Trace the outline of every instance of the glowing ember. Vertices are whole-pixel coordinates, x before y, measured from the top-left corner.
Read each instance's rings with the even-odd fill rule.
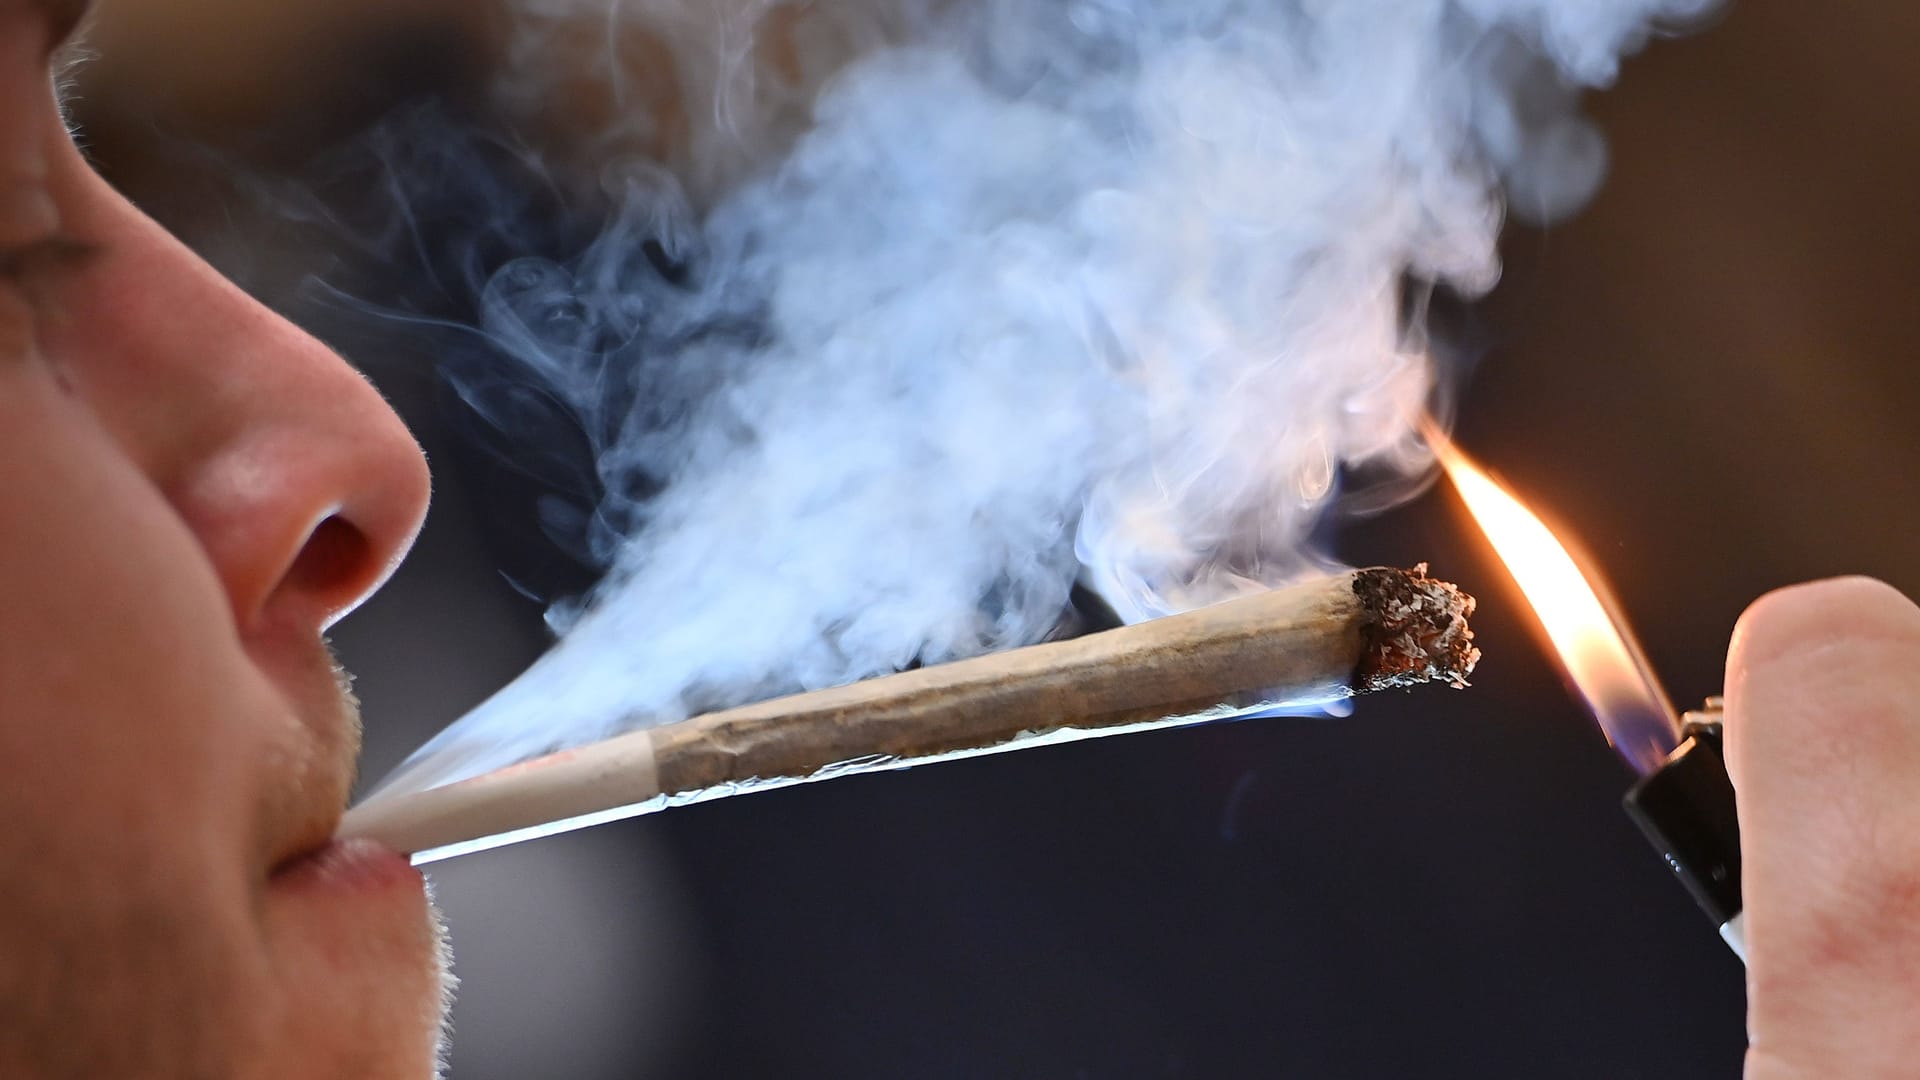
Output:
[[[1678,742],[1678,725],[1673,708],[1650,671],[1640,649],[1570,552],[1531,511],[1442,437],[1429,436],[1438,457],[1469,510],[1516,581],[1544,629],[1568,675],[1586,701],[1612,745],[1643,775],[1658,768]]]

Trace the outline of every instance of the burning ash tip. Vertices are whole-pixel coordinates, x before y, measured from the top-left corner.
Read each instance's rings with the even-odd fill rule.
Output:
[[[1372,568],[1355,573],[1353,588],[1366,613],[1363,625],[1364,647],[1354,675],[1354,690],[1364,693],[1438,681],[1463,689],[1480,656],[1467,620],[1476,607],[1476,600],[1453,584],[1430,577],[1425,562],[1410,569]]]

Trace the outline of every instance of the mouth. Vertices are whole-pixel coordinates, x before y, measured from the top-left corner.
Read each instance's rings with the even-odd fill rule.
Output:
[[[273,888],[306,890],[319,889],[334,892],[368,892],[399,888],[420,889],[425,880],[407,856],[375,841],[364,838],[336,839],[305,850],[278,863],[270,872],[269,883]]]

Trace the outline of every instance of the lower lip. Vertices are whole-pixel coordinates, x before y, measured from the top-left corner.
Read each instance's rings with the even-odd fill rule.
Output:
[[[423,888],[424,878],[407,857],[371,839],[335,839],[324,847],[283,865],[272,874],[271,882],[277,887],[359,893],[399,889],[418,891]]]

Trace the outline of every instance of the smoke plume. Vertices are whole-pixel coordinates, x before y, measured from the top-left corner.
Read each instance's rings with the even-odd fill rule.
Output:
[[[553,612],[560,643],[530,671],[418,752],[386,790],[416,788],[700,710],[1032,642],[1058,632],[1076,584],[1132,622],[1326,571],[1313,529],[1353,469],[1416,483],[1429,464],[1414,431],[1436,379],[1409,296],[1436,285],[1472,297],[1495,284],[1502,208],[1545,219],[1578,207],[1604,172],[1604,144],[1575,111],[1580,88],[1604,85],[1661,21],[1697,17],[1712,0],[910,0],[795,4],[772,0],[522,0],[504,102],[532,112],[587,77],[605,86],[606,124],[567,169],[595,181],[614,207],[593,241],[567,258],[521,257],[498,267],[482,291],[480,329],[542,398],[566,409],[592,441],[600,501],[585,528],[607,575],[587,599]]]

